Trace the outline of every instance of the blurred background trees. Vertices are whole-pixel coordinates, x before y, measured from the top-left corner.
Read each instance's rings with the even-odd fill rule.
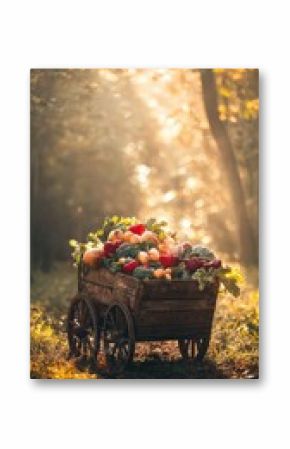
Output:
[[[230,259],[241,260],[249,265],[257,263],[258,239],[258,71],[246,69],[223,69],[203,71],[187,69],[174,69],[154,70],[144,69],[44,70],[40,69],[31,71],[31,264],[48,271],[54,261],[67,259],[70,254],[66,243],[71,237],[84,240],[88,231],[94,229],[108,214],[135,215],[143,219],[155,216],[166,219],[171,227],[177,230],[180,236],[212,247]],[[209,109],[215,112],[213,124]]]

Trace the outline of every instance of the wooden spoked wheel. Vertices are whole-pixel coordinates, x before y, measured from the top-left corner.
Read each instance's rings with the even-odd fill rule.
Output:
[[[114,303],[106,311],[104,319],[104,349],[107,365],[110,372],[115,373],[121,373],[132,360],[134,355],[135,347],[135,335],[133,319],[127,306],[121,303]]]
[[[98,314],[95,307],[90,300],[84,297],[77,295],[72,301],[69,309],[67,323],[67,328],[69,347],[69,357],[79,357],[90,362],[95,366],[97,361],[97,356],[100,344],[100,330],[98,320]]]
[[[185,360],[188,360],[200,362],[202,361],[205,355],[208,348],[209,342],[209,338],[207,337],[199,337],[201,338],[191,339],[178,340],[178,344],[180,352],[182,356]]]

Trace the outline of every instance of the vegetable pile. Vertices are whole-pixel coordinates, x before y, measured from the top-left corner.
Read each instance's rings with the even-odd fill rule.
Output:
[[[105,219],[102,227],[96,231],[88,234],[87,243],[80,243],[75,240],[70,240],[70,245],[73,249],[72,256],[77,266],[82,260],[85,265],[94,269],[104,267],[114,273],[121,272],[135,277],[142,280],[149,279],[162,279],[168,281],[176,279],[181,280],[194,280],[201,291],[208,285],[218,282],[228,291],[237,297],[240,291],[238,285],[241,277],[237,270],[223,266],[221,260],[216,258],[213,252],[203,246],[193,245],[189,242],[178,242],[175,234],[166,230],[168,224],[164,221],[158,221],[152,218],[145,223],[141,223],[135,218],[114,216]]]

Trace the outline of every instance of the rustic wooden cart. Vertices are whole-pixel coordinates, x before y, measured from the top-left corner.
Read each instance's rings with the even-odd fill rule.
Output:
[[[70,356],[87,358],[96,366],[98,354],[102,343],[108,370],[115,373],[123,370],[133,358],[135,349],[135,343],[141,341],[148,341],[177,340],[181,354],[184,359],[191,359],[197,361],[202,361],[209,344],[212,323],[218,291],[218,285],[210,285],[201,292],[194,281],[164,280],[139,280],[131,276],[119,273],[115,274],[106,269],[89,269],[81,264],[78,273],[78,292],[71,302],[67,321]]]

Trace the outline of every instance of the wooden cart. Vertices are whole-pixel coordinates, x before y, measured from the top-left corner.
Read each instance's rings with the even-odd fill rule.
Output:
[[[119,373],[133,360],[136,342],[147,341],[177,340],[182,357],[186,359],[201,361],[206,353],[209,343],[212,323],[218,291],[218,285],[210,285],[201,292],[194,281],[164,280],[146,280],[142,281],[135,278],[121,273],[113,274],[109,270],[102,268],[95,270],[89,269],[81,264],[78,271],[78,292],[71,302],[67,319],[70,355],[74,357],[83,357],[90,360],[96,366],[101,340],[109,373]]]

